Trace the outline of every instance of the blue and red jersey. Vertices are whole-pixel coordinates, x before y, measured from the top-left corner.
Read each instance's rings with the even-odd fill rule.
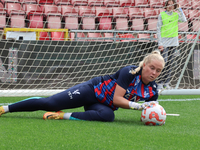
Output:
[[[158,85],[154,82],[156,81],[151,82],[147,85],[144,84],[141,79],[141,70],[137,73],[135,75],[131,74],[130,70],[137,68],[138,67],[133,65],[122,68],[114,74],[98,77],[97,77],[93,79],[92,80],[94,87],[95,95],[98,101],[110,107],[114,110],[118,109],[119,108],[113,105],[113,98],[115,90],[116,85],[118,84],[118,85],[126,90],[124,97],[125,98],[130,101],[136,101],[134,102],[143,101],[156,101],[158,97],[157,86]]]

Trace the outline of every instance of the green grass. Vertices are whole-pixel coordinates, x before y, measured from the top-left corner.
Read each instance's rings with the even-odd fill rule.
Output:
[[[120,109],[115,112],[115,121],[113,122],[78,121],[64,120],[51,120],[45,121],[41,118],[45,112],[43,111],[29,112],[9,113],[1,116],[0,121],[0,149],[5,150],[36,150],[34,149],[43,150],[84,150],[135,150],[139,150],[143,149],[152,150],[178,150],[192,150],[199,149],[200,147],[198,143],[200,138],[200,108],[199,110],[200,103],[199,99],[192,101],[160,101],[160,103],[165,109],[167,113],[179,113],[180,117],[171,116],[167,116],[166,124],[162,126],[145,126],[140,120],[141,111],[139,111]],[[24,97],[2,97],[0,103],[12,103],[24,99]],[[196,98],[200,98],[200,96],[160,96],[159,99]],[[65,110],[65,112],[79,111],[83,111],[82,107],[77,109],[69,110]]]

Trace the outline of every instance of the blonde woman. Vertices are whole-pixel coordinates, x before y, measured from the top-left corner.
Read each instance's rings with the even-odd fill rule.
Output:
[[[141,63],[140,61],[139,68],[133,65],[127,66],[121,69],[115,73],[111,75],[107,75],[94,78],[86,82],[77,85],[66,90],[62,92],[46,98],[34,97],[5,106],[0,106],[0,115],[10,112],[36,111],[38,110],[51,111],[55,112],[46,112],[43,117],[45,119],[59,119],[78,120],[101,121],[114,121],[114,111],[120,108],[129,109],[142,110],[151,103],[155,103],[158,97],[157,86],[154,80],[158,77],[163,69],[165,64],[164,60],[159,51],[154,51],[145,57]],[[84,106],[85,111],[81,112],[65,113],[59,110],[81,107]],[[137,103],[139,101],[146,101],[141,104]]]

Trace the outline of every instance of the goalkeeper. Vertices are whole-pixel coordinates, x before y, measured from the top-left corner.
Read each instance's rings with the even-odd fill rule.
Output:
[[[52,112],[46,112],[43,116],[44,119],[60,119],[79,120],[102,121],[114,121],[114,111],[119,108],[141,110],[143,109],[151,103],[155,103],[158,97],[157,86],[154,80],[159,76],[165,64],[164,60],[159,51],[154,51],[148,55],[140,62],[139,67],[133,66],[133,65],[125,67],[116,72],[115,74],[96,77],[86,82],[77,85],[66,90],[62,92],[46,98],[38,97],[34,97],[27,99],[5,106],[0,106],[0,115],[10,112],[10,113],[15,112],[33,111],[42,110]],[[70,109],[80,107],[84,106],[85,111],[83,112],[64,113],[60,110],[66,109]],[[136,103],[139,101],[146,101],[142,104]]]

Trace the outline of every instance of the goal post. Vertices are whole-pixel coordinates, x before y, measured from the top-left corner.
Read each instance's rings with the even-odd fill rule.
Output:
[[[0,39],[0,97],[7,96],[49,96],[57,93],[97,76],[101,76],[114,73],[121,68],[128,65],[138,65],[146,55],[154,50],[158,49],[157,29],[156,25],[159,12],[163,11],[164,5],[163,1],[157,1],[154,5],[151,0],[137,1],[133,4],[119,0],[114,3],[110,2],[95,3],[89,4],[89,1],[80,4],[69,2],[71,4],[57,4],[54,2],[51,4],[40,4],[39,0],[34,5],[18,2],[22,9],[26,13],[14,14],[10,15],[8,10],[7,17],[4,12],[0,12],[2,35]],[[199,22],[200,10],[193,7],[200,5],[188,6],[196,1],[191,2],[182,6],[187,19],[187,23],[179,23],[179,29],[178,33],[179,45],[176,52],[172,54],[175,58],[171,66],[170,90],[165,89],[160,92],[161,95],[185,95],[196,94],[200,95],[200,39]],[[30,13],[26,8],[28,4],[32,6],[37,5],[41,7],[41,11],[35,10]],[[49,7],[53,7],[56,12],[51,10],[49,15],[45,10]],[[9,5],[4,3],[5,11],[7,11],[6,6]],[[18,25],[19,21],[25,25]],[[155,81],[158,83],[160,78]],[[36,24],[40,24],[39,28]],[[5,24],[2,20],[5,19]]]

